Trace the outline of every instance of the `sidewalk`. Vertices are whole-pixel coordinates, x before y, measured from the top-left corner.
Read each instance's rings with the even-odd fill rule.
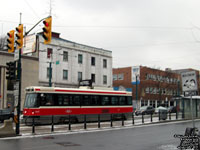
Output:
[[[168,117],[167,120],[160,120],[159,122],[158,116],[153,116],[152,121],[151,123],[151,118],[147,116],[144,116],[144,122],[143,124],[141,116],[134,117],[134,123],[133,125],[133,120],[118,121],[112,121],[102,122],[100,124],[100,129],[98,126],[98,122],[83,124],[85,123],[81,123],[71,124],[71,126],[68,125],[70,124],[66,124],[54,125],[52,130],[52,125],[34,126],[29,126],[21,125],[20,130],[21,136],[34,135],[49,134],[54,133],[71,132],[75,131],[94,130],[101,129],[101,130],[113,128],[121,128],[133,126],[139,126],[143,125],[154,124],[170,122],[185,120],[181,118],[181,115],[178,116],[179,119],[177,121],[175,115],[172,115],[170,121]]]

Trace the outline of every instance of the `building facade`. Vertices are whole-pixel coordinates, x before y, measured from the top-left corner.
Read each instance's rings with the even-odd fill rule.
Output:
[[[143,66],[136,66],[138,67],[117,68],[113,69],[113,86],[115,90],[120,90],[124,89],[125,90],[132,91],[133,97],[133,99],[138,107],[144,106],[146,105],[150,105],[156,108],[157,107],[161,105],[166,106],[171,106],[176,104],[173,100],[172,102],[172,97],[181,94],[180,83],[180,75],[172,72],[170,71],[164,71],[157,69],[150,68]]]
[[[88,79],[93,81],[93,86],[104,87],[112,87],[112,52],[107,50],[102,49],[80,44],[63,39],[60,38],[58,33],[52,33],[52,40],[50,44],[44,46],[44,40],[41,34],[42,33],[32,36],[31,37],[31,48],[33,49],[28,49],[28,43],[23,48],[23,53],[27,54],[22,54],[22,68],[21,107],[22,111],[25,98],[25,88],[29,86],[49,86],[50,72],[50,68],[52,68],[52,76],[51,80],[52,86],[61,87],[78,87],[80,80]],[[0,53],[0,103],[0,108],[14,107],[14,84],[6,79],[6,62],[14,61],[14,54],[2,50]],[[30,53],[27,53],[27,48]]]
[[[14,61],[14,55],[15,54],[2,51],[0,51],[0,108],[5,108],[10,107],[12,110],[14,106],[14,82],[6,80],[6,63],[12,61]],[[39,83],[38,77],[39,75],[39,62],[37,57],[31,56],[22,56],[21,62],[22,68],[22,79],[21,84],[22,82],[21,89],[21,98],[22,96],[21,103],[21,110],[22,108],[24,103],[25,95],[25,91],[24,89],[28,86],[37,86]]]
[[[47,45],[43,45],[43,38],[39,33],[38,40],[39,64],[39,85],[44,86],[49,86],[49,79],[51,75],[49,73],[50,68],[52,68],[52,79],[51,77],[52,86],[61,87],[77,87],[80,80],[93,80],[93,86],[106,87],[112,87],[112,52],[110,51],[85,45],[80,44],[63,39],[60,38],[58,33],[53,33],[53,35],[51,43]],[[51,67],[50,65],[51,62]]]

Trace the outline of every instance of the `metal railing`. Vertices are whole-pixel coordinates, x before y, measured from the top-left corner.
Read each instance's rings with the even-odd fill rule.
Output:
[[[121,116],[120,119],[113,118],[115,114],[106,114],[109,119],[105,120],[102,120],[102,114],[97,114],[96,117],[96,121],[92,122],[88,118],[91,116],[86,114],[80,115],[79,116],[80,118],[81,116],[83,121],[82,121],[79,123],[75,123],[74,121],[74,117],[73,115],[69,115],[67,116],[68,120],[66,121],[65,119],[63,122],[64,124],[62,125],[66,125],[65,128],[67,127],[69,132],[70,131],[71,131],[73,126],[77,126],[74,128],[79,128],[80,130],[82,125],[83,127],[81,128],[85,130],[88,129],[88,125],[89,125],[96,128],[102,128],[102,124],[107,127],[111,127],[111,128],[117,125],[118,126],[134,125],[138,125],[150,123],[160,122],[164,122],[168,121],[184,119],[185,118],[181,118],[184,116],[181,112],[173,113],[163,113],[159,112],[158,114],[144,114],[137,116],[134,115],[134,113],[129,113],[130,119],[129,117],[126,121],[125,117],[128,114],[118,114],[118,117]],[[48,121],[48,126],[49,124],[50,126],[50,132],[55,132],[55,126],[59,125],[61,125],[55,122],[57,116],[51,115],[53,116],[48,117],[48,120],[47,119],[45,120],[40,119],[40,121]],[[35,134],[36,132],[36,128],[40,122],[38,120],[38,116],[36,116],[31,118],[31,122],[29,122],[29,127],[31,124],[32,130],[32,134]],[[116,123],[115,125],[113,124]]]

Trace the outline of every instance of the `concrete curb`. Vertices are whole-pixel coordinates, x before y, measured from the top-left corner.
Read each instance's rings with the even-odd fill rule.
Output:
[[[0,135],[1,139],[3,137],[11,137],[16,136],[16,134],[13,128],[13,122],[11,118],[10,120],[6,120],[5,119],[4,124],[0,129]]]

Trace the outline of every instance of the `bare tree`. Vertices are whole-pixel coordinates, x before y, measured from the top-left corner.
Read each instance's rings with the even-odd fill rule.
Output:
[[[155,70],[156,77],[155,82],[156,80],[155,85],[156,89],[157,89],[156,93],[159,94],[159,95],[158,99],[160,103],[162,101],[160,100],[165,100],[166,97],[170,98],[171,97],[177,93],[178,89],[178,80],[174,73],[173,73],[169,71],[163,71],[165,72],[157,71]]]

